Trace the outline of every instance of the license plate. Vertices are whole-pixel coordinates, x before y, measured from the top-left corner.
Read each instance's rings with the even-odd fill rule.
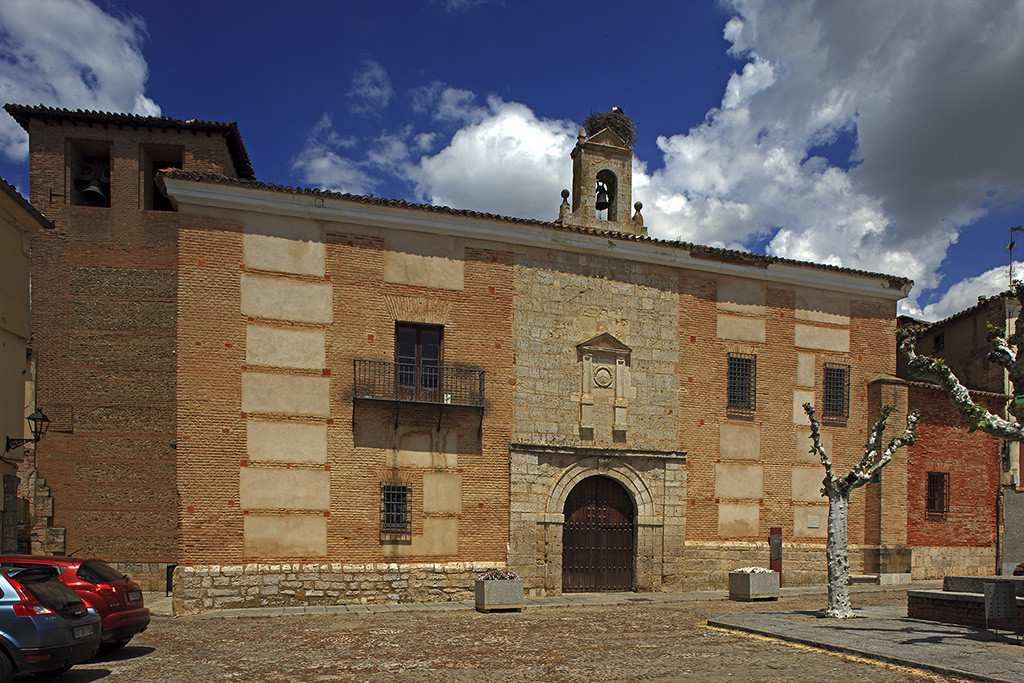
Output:
[[[80,627],[75,627],[72,632],[73,638],[77,639],[87,637],[93,634],[93,626],[82,626]]]
[[[127,599],[132,602],[141,601],[142,599],[142,591],[129,591],[127,594]]]

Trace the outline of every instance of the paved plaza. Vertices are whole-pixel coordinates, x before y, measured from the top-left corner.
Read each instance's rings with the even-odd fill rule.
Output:
[[[479,614],[467,603],[292,609],[225,611],[185,617],[169,617],[169,601],[149,597],[155,615],[152,626],[122,651],[79,666],[59,679],[66,682],[107,681],[150,682],[176,680],[201,681],[568,681],[586,683],[601,681],[1024,681],[1023,648],[1008,634],[906,619],[906,590],[856,587],[853,595],[859,618],[842,622],[819,618],[825,599],[823,589],[785,589],[779,601],[750,603],[728,602],[723,591],[677,595],[628,593],[580,595],[529,601],[525,612]]]

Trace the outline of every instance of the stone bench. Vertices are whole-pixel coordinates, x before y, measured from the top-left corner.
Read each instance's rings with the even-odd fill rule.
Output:
[[[911,590],[907,591],[908,609],[908,617],[918,619],[986,628],[984,584],[988,582],[1008,580],[1010,577],[945,577],[942,590]],[[1024,615],[1024,582],[1015,581],[1017,594],[1016,601],[1017,619],[996,620],[992,619],[988,620],[988,627],[1009,630],[1021,635]],[[1023,577],[1011,577],[1017,580]]]

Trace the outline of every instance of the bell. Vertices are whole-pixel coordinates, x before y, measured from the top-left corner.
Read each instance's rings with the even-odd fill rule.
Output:
[[[599,186],[597,194],[595,208],[600,211],[608,209],[610,206],[610,202],[609,195],[604,185],[603,184]]]
[[[82,191],[82,195],[83,199],[87,204],[95,206],[103,206],[107,205],[108,200],[100,180],[92,180]]]

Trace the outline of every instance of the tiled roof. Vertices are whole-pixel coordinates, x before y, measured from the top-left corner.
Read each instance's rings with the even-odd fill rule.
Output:
[[[19,193],[15,187],[11,185],[2,178],[0,178],[0,191],[8,195],[24,209],[41,226],[46,229],[51,229],[54,227],[52,222],[44,216],[34,207]]]
[[[540,220],[520,218],[441,206],[315,189],[286,186],[243,179],[236,179],[221,175],[170,169],[160,172],[167,177],[206,183],[229,185],[292,194],[318,196],[340,199],[359,203],[408,209],[521,224],[533,225],[566,231],[628,241],[643,242],[688,250],[692,257],[724,262],[730,262],[765,268],[772,264],[785,264],[831,271],[887,279],[891,288],[898,290],[914,282],[910,279],[886,274],[725,249],[678,241],[657,239],[649,236],[610,230],[603,230]]]
[[[908,385],[920,388],[931,389],[940,392],[946,391],[941,386],[933,382],[918,380],[904,380]],[[997,398],[1002,399],[1007,399],[1011,396],[1006,394],[975,389],[967,388],[969,394],[973,396]]]
[[[979,297],[978,303],[941,320],[932,323],[928,323],[928,327],[923,331],[926,332],[932,330],[973,314],[993,301],[1000,300],[1014,296],[1012,291],[1008,290],[989,297]]]
[[[224,135],[237,175],[246,179],[255,179],[255,174],[236,123],[192,120],[185,121],[168,117],[158,117],[87,110],[74,110],[48,107],[41,105],[31,106],[9,103],[3,107],[27,132],[32,118],[45,118],[94,124],[157,128],[174,128],[205,132],[212,132]]]

